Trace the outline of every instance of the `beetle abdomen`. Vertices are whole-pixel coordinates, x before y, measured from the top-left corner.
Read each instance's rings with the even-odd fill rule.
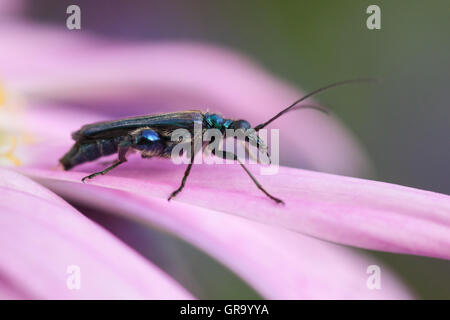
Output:
[[[98,158],[116,153],[118,149],[118,145],[122,139],[121,137],[117,137],[112,139],[103,139],[80,143],[75,143],[71,149],[59,160],[63,166],[66,171],[80,164],[98,159]]]

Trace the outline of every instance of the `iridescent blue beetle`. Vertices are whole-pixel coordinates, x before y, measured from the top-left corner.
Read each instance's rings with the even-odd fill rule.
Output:
[[[312,105],[297,105],[302,101],[318,93],[330,88],[349,83],[374,80],[370,79],[358,79],[335,83],[314,91],[298,100],[267,121],[253,128],[248,121],[227,119],[218,114],[205,113],[201,111],[188,111],[158,114],[127,118],[115,121],[100,122],[86,125],[71,135],[75,142],[73,146],[59,161],[66,171],[82,163],[92,161],[101,157],[117,153],[119,158],[113,164],[102,171],[94,173],[83,178],[83,182],[87,179],[91,179],[99,175],[103,175],[126,161],[126,155],[129,150],[135,150],[140,152],[143,158],[160,157],[169,158],[177,141],[172,141],[171,136],[176,129],[186,129],[194,136],[194,124],[201,124],[203,129],[218,129],[224,136],[227,129],[242,130],[246,133],[244,137],[245,141],[257,146],[258,150],[266,152],[267,148],[264,143],[258,136],[257,132],[282,115],[291,110],[302,108],[311,108],[327,112],[324,108]],[[235,154],[228,152],[223,152],[221,156],[227,159],[234,159],[240,164],[259,189],[278,204],[283,202],[279,199],[273,196],[266,191]],[[191,152],[191,160],[186,169],[180,186],[171,194],[168,200],[174,197],[183,189],[193,164],[193,160],[196,152]]]

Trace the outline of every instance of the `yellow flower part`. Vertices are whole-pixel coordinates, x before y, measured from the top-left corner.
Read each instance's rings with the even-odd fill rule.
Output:
[[[17,147],[17,138],[12,136],[9,137],[9,142],[8,149],[4,152],[0,153],[0,157],[6,158],[8,160],[14,165],[17,166],[21,165],[21,161],[14,155],[14,153]]]
[[[4,104],[5,106],[6,100],[6,91],[4,87],[0,81],[0,106],[1,108]]]
[[[21,165],[22,161],[16,156],[19,144],[22,145],[26,143],[32,143],[32,140],[29,136],[23,129],[21,125],[21,120],[23,113],[24,100],[20,94],[14,94],[14,91],[10,91],[4,83],[0,81],[0,165],[10,164],[17,166]]]

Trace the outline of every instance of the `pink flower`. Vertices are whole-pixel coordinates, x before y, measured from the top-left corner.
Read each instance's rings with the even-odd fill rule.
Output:
[[[339,244],[392,252],[423,255],[446,259],[450,257],[450,200],[448,196],[379,182],[283,167],[276,176],[257,176],[266,189],[286,202],[286,206],[277,206],[265,197],[237,165],[194,166],[184,191],[168,204],[167,197],[179,184],[185,168],[162,160],[145,161],[137,157],[106,175],[83,184],[79,181],[85,175],[105,168],[100,162],[84,164],[68,172],[54,170],[58,160],[70,146],[70,133],[86,123],[131,114],[181,110],[204,106],[230,117],[251,119],[253,125],[267,119],[300,95],[296,90],[281,82],[234,53],[202,45],[186,44],[119,45],[108,43],[93,45],[90,40],[81,38],[63,47],[56,46],[32,60],[26,43],[17,41],[13,51],[0,52],[0,63],[14,60],[14,54],[21,54],[20,61],[28,61],[27,68],[10,62],[4,76],[7,87],[28,98],[25,111],[0,124],[0,128],[21,142],[15,153],[25,165],[14,169],[36,181],[39,185],[11,171],[2,171],[0,186],[5,190],[0,229],[5,230],[0,259],[0,294],[7,298],[121,298],[186,298],[191,297],[181,286],[134,250],[83,216],[63,200],[43,187],[48,188],[71,203],[96,209],[158,229],[187,242],[220,262],[265,298],[281,299],[316,298],[372,298],[399,299],[412,297],[408,290],[386,267]],[[357,142],[336,119],[305,110],[280,119],[272,125],[281,129],[281,157],[284,162],[299,166],[305,161],[309,167],[344,174],[362,174],[370,167]],[[66,267],[78,264],[92,286],[74,292],[66,288]],[[367,267],[379,264],[383,271],[383,290],[370,290],[367,286]],[[41,279],[27,279],[28,268],[42,270],[46,276]],[[37,28],[26,32],[41,37],[49,34]],[[24,31],[6,33],[0,36],[21,36]],[[31,137],[31,144],[26,144],[25,136]],[[47,79],[42,79],[43,69]]]

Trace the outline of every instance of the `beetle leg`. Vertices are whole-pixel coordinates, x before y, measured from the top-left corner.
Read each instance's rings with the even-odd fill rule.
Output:
[[[114,162],[113,164],[102,171],[98,172],[92,174],[82,178],[82,182],[85,182],[86,179],[91,179],[99,175],[103,175],[105,174],[119,165],[127,161],[117,160],[119,161]]]
[[[194,162],[194,157],[195,159],[196,152],[194,149],[194,147],[192,147],[191,152],[191,157],[190,162],[187,167],[184,174],[181,184],[178,189],[171,193],[170,197],[168,198],[168,202],[169,201],[173,198],[180,192],[181,192],[184,187],[188,176],[189,176],[192,166]]]
[[[271,199],[278,203],[283,204],[285,203],[282,200],[275,197],[268,193],[257,180],[248,169],[239,159],[236,154],[235,154],[231,152],[222,151],[222,158],[225,159],[231,159],[231,158],[237,161],[249,176],[258,188],[259,189]],[[215,156],[215,149],[213,149],[212,152]]]
[[[127,161],[126,156],[126,154],[129,148],[127,144],[128,141],[123,141],[125,142],[120,143],[118,147],[118,160],[113,163],[113,164],[102,171],[91,174],[87,176],[83,177],[81,181],[84,183],[86,179],[92,179],[97,176],[100,175],[104,175],[121,164]]]

